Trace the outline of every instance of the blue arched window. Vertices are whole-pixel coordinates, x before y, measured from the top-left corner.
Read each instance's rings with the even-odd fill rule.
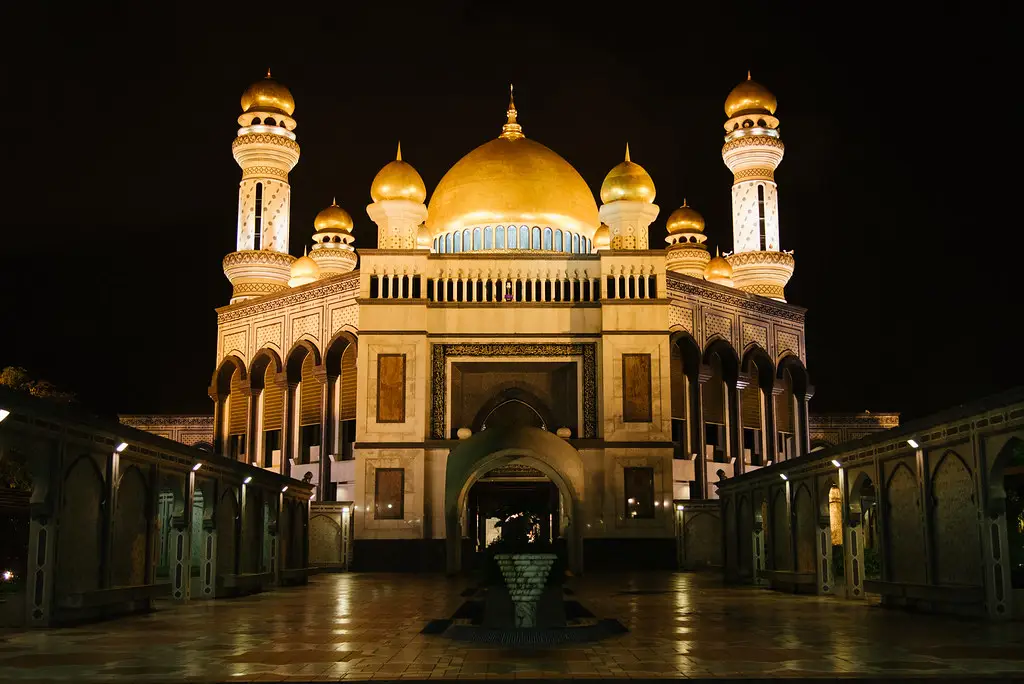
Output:
[[[452,236],[450,233],[445,235],[445,244],[444,253],[452,253]]]
[[[543,232],[543,249],[550,251],[552,248],[552,231],[550,227],[546,227]]]
[[[478,251],[482,249],[482,238],[481,229],[478,227],[473,230],[473,250]]]
[[[532,249],[537,250],[541,250],[541,232],[540,227],[534,226],[532,230]]]
[[[454,236],[454,252],[458,253],[462,251],[462,232],[456,232]]]
[[[257,183],[255,189],[255,200],[254,211],[255,215],[254,222],[254,250],[262,250],[263,229],[263,183]]]
[[[505,249],[505,235],[503,226],[497,226],[494,231],[494,244],[496,249]]]
[[[560,252],[563,250],[563,235],[561,229],[555,231],[554,236],[554,250]]]
[[[520,226],[519,235],[519,247],[522,249],[529,249],[530,243],[530,238],[529,227],[525,226]]]
[[[484,249],[488,250],[493,249],[493,235],[492,228],[489,226],[485,227],[483,232],[484,236]]]
[[[463,251],[471,251],[471,231],[467,228],[462,232],[463,238]]]
[[[587,254],[591,253],[591,244],[589,238],[582,238],[583,248],[583,253]]]
[[[571,252],[572,238],[572,234],[566,231],[565,238],[564,247],[563,251],[567,253]]]
[[[517,232],[515,226],[509,226],[507,232],[507,243],[506,248],[510,249],[514,249],[517,244],[516,236],[517,238]]]
[[[572,252],[578,254],[580,251],[579,235],[575,234],[573,236],[573,243]]]

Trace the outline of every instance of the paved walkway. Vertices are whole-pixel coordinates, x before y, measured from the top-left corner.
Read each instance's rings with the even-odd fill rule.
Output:
[[[576,598],[599,618],[616,618],[632,631],[594,644],[528,650],[452,642],[444,637],[419,634],[429,620],[447,618],[461,605],[468,581],[413,575],[320,575],[307,587],[284,589],[247,598],[168,605],[152,614],[74,628],[20,632],[0,639],[0,681],[40,680],[95,681],[251,681],[369,679],[653,677],[923,675],[958,677],[989,675],[1024,677],[1024,627],[1020,624],[1001,624],[913,614],[827,598],[790,596],[752,588],[725,588],[712,574],[659,574],[589,576],[575,583]]]

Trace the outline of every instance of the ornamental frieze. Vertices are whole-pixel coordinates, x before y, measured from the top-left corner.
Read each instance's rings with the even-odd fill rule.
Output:
[[[221,324],[270,311],[275,311],[295,305],[336,295],[358,292],[359,286],[359,272],[354,272],[336,278],[312,288],[290,294],[284,294],[250,303],[246,302],[230,306],[218,312],[218,323]]]
[[[431,435],[433,439],[447,439],[445,417],[447,401],[447,362],[449,357],[563,357],[582,356],[583,390],[582,400],[584,422],[582,438],[597,438],[597,376],[596,345],[591,343],[570,344],[544,343],[537,344],[497,343],[468,344],[433,344],[431,355]]]
[[[803,324],[805,317],[805,311],[777,305],[769,301],[744,297],[716,289],[706,288],[695,283],[687,282],[668,273],[666,280],[669,294],[688,295],[707,301],[734,307],[743,311],[754,312],[776,318],[794,321]]]
[[[246,134],[235,138],[232,142],[232,148],[249,144],[268,144],[275,145],[291,149],[298,153],[300,149],[299,145],[295,142],[287,138],[281,136],[266,134]]]
[[[296,258],[288,254],[283,253],[270,250],[240,250],[227,254],[222,261],[225,268],[236,265],[257,263],[262,264],[273,264],[286,266],[290,267],[292,263]]]
[[[775,264],[787,266],[795,266],[795,261],[793,255],[789,253],[780,251],[751,251],[746,252],[735,253],[729,256],[727,260],[733,267],[751,264]]]
[[[763,147],[774,147],[784,151],[784,144],[777,138],[765,136],[747,136],[741,137],[724,144],[722,150],[723,154],[735,149],[746,147],[758,146]]]

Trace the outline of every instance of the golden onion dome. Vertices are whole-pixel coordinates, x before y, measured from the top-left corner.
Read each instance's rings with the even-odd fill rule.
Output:
[[[667,221],[667,227],[669,235],[685,232],[703,232],[705,227],[705,222],[701,214],[689,206],[684,198],[683,205],[671,213]]]
[[[732,267],[726,259],[721,256],[716,248],[716,256],[710,260],[706,266],[704,275],[705,279],[714,282],[721,280],[731,280],[733,273]]]
[[[320,267],[315,261],[306,254],[295,260],[291,266],[289,285],[291,287],[296,287],[316,281],[320,276]]]
[[[243,112],[247,112],[251,109],[263,111],[269,111],[281,113],[291,116],[295,108],[294,100],[290,92],[287,88],[271,78],[270,70],[268,69],[266,77],[250,86],[243,94],[241,98],[241,104]]]
[[[639,201],[650,203],[654,202],[656,192],[654,182],[648,173],[639,165],[630,161],[629,147],[627,142],[624,161],[615,166],[606,176],[601,186],[600,195],[603,203],[608,203],[619,200]]]
[[[409,200],[419,203],[423,203],[426,197],[426,188],[420,175],[411,165],[402,160],[400,141],[399,143],[396,158],[383,167],[376,175],[371,185],[370,195],[374,202],[386,200]]]
[[[774,114],[777,107],[777,101],[774,95],[765,87],[750,79],[749,70],[747,80],[742,82],[731,91],[725,102],[725,112],[729,118],[744,112]]]
[[[421,223],[417,229],[417,247],[421,249],[431,249],[432,246],[433,238],[425,223]]]
[[[593,245],[596,250],[609,249],[611,237],[610,229],[606,224],[602,223],[595,232],[593,240]]]
[[[427,225],[433,236],[468,226],[513,224],[548,226],[571,230],[590,238],[599,223],[597,205],[587,183],[567,161],[546,146],[526,138],[517,122],[514,104],[511,100],[501,136],[478,147],[459,160],[438,183],[429,201]]]
[[[353,222],[351,216],[343,209],[337,205],[336,200],[332,200],[332,205],[319,212],[314,220],[314,225],[316,232],[337,232],[342,231],[351,233],[353,226]]]

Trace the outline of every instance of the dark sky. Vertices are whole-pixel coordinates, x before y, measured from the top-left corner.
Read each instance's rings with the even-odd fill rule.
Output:
[[[896,410],[911,418],[1020,383],[1024,377],[1019,352],[1021,229],[1019,174],[1005,174],[1019,155],[1019,57],[1010,51],[1018,25],[1007,4],[911,5],[732,3],[720,14],[697,12],[685,4],[417,3],[391,2],[299,17],[297,3],[224,4],[192,3],[159,14],[62,3],[9,19],[4,44],[3,211],[0,215],[0,365],[17,364],[72,390],[98,412],[210,411],[206,390],[215,362],[215,309],[230,298],[220,259],[234,248],[239,169],[229,153],[242,91],[269,67],[294,94],[302,158],[293,173],[291,252],[301,255],[314,215],[334,197],[355,217],[356,248],[376,246],[376,229],[365,213],[372,176],[392,157],[397,139],[430,190],[460,156],[499,133],[511,80],[525,133],[569,159],[596,192],[606,172],[622,158],[624,143],[655,180],[661,215],[652,228],[651,244],[663,245],[665,217],[686,198],[705,215],[710,242],[731,250],[730,175],[721,160],[724,97],[748,70],[776,94],[786,155],[778,171],[782,248],[795,250],[796,272],[786,291],[790,302],[807,307],[808,367],[817,390],[812,411]]]

